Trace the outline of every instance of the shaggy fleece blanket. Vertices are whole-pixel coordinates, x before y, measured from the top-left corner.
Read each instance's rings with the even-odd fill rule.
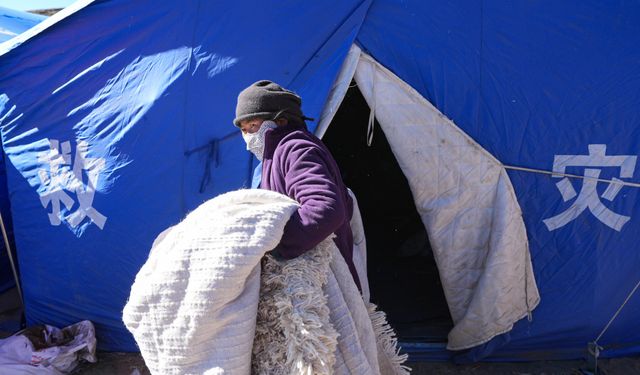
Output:
[[[345,262],[330,238],[302,256],[291,261],[278,261],[266,253],[278,244],[285,225],[299,204],[284,195],[264,190],[239,190],[219,196],[201,205],[177,225],[162,233],[155,241],[147,261],[138,273],[123,313],[123,321],[134,337],[151,372],[157,374],[401,374],[409,372],[402,364],[406,358],[398,355],[395,338],[383,314],[364,301],[351,277]]]

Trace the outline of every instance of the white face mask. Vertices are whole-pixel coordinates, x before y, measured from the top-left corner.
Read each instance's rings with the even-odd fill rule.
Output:
[[[267,129],[271,129],[277,127],[276,123],[272,121],[263,121],[263,122],[257,132],[251,133],[242,133],[243,138],[247,145],[247,150],[251,152],[255,155],[257,159],[261,161],[263,160],[264,146],[264,140]]]

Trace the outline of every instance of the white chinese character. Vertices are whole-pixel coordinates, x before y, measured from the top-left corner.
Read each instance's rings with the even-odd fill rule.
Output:
[[[69,211],[73,205],[74,201],[62,188],[67,185],[67,181],[71,178],[71,172],[63,167],[70,164],[70,142],[64,142],[61,146],[57,140],[50,140],[50,151],[41,153],[38,159],[40,162],[49,164],[49,170],[39,169],[38,174],[43,185],[47,187],[47,192],[39,194],[42,205],[46,208],[51,202],[52,212],[48,214],[51,225],[60,225],[62,217],[61,210],[61,202]]]
[[[633,178],[637,156],[628,155],[606,156],[606,145],[598,144],[588,145],[589,155],[556,155],[554,159],[553,173],[564,174],[567,167],[585,167],[583,183],[578,195],[567,177],[561,179],[556,185],[565,202],[576,198],[572,205],[565,211],[553,217],[543,220],[550,231],[560,228],[576,218],[587,209],[600,221],[618,232],[631,217],[618,214],[606,207],[600,199],[596,189],[601,170],[594,167],[620,167],[620,178]],[[621,179],[613,178],[608,185],[601,197],[612,202],[623,186]],[[559,174],[552,177],[561,178]]]
[[[87,158],[88,144],[83,141],[78,142],[76,149],[73,167],[71,167],[71,147],[68,141],[61,144],[56,140],[50,140],[50,150],[42,153],[38,158],[40,162],[48,164],[48,169],[39,169],[38,174],[42,184],[46,187],[46,191],[40,194],[41,203],[45,208],[51,203],[52,211],[48,214],[51,225],[60,225],[62,220],[67,221],[71,227],[75,228],[87,217],[102,230],[107,218],[96,210],[92,205],[100,173],[105,166],[104,158]],[[62,204],[66,208],[66,212],[70,212],[75,202],[67,192],[75,193],[78,201],[78,208],[66,216],[62,210]],[[85,185],[83,172],[87,174],[87,181]]]
[[[87,216],[102,230],[106,221],[106,217],[97,211],[92,205],[100,173],[105,165],[105,160],[101,158],[87,158],[88,143],[81,141],[77,145],[73,170],[76,181],[80,182],[75,189],[80,207],[75,213],[70,216],[69,221],[72,227],[76,227]],[[83,178],[82,173],[85,169],[88,179],[86,186],[83,182]]]

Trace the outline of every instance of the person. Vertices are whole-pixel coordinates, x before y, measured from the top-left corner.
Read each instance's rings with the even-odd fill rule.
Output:
[[[283,235],[279,244],[272,252],[275,256],[287,259],[292,259],[313,248],[330,235],[335,232],[334,241],[346,262],[358,288],[362,290],[353,260],[353,236],[350,225],[350,220],[353,213],[353,202],[343,181],[337,163],[321,140],[307,130],[305,120],[312,120],[303,115],[301,108],[301,98],[296,94],[271,81],[261,80],[250,85],[238,95],[234,125],[240,128],[248,149],[262,162],[261,188],[284,194],[297,201],[300,205],[285,226]]]

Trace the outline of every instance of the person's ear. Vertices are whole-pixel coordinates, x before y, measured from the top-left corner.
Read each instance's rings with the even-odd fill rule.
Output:
[[[283,126],[288,124],[288,122],[287,118],[283,117],[281,117],[275,120],[275,121],[278,126]]]

